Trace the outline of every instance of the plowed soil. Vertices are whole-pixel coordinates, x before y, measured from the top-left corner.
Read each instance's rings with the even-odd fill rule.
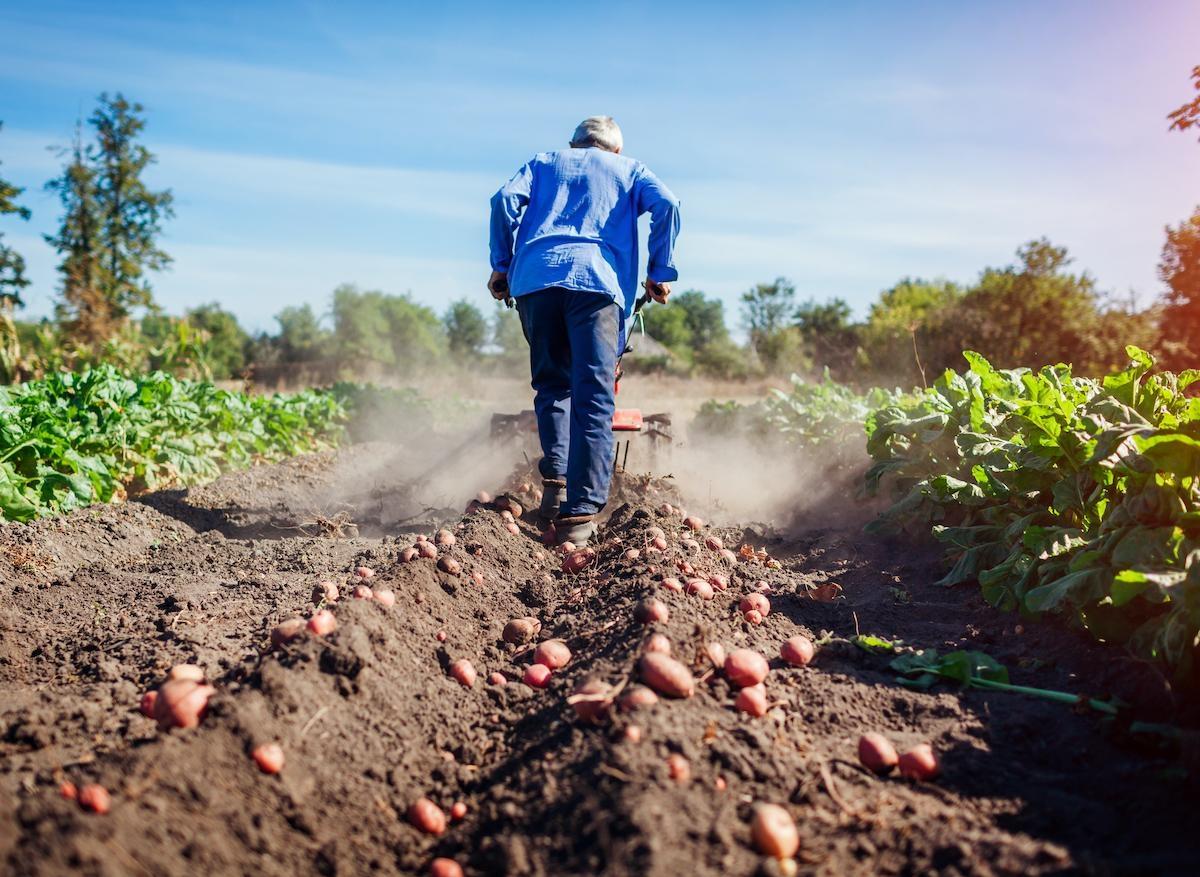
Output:
[[[1013,694],[900,687],[882,657],[834,639],[807,669],[785,667],[778,659],[780,642],[792,635],[875,633],[921,647],[982,649],[1005,663],[1018,683],[1122,697],[1144,718],[1178,720],[1182,712],[1153,672],[1068,630],[994,612],[969,589],[935,588],[939,565],[930,547],[863,536],[859,521],[833,517],[780,536],[716,522],[727,544],[764,546],[781,564],[726,563],[710,549],[683,553],[681,519],[661,514],[656,482],[629,481],[604,531],[596,562],[579,575],[565,575],[529,520],[513,536],[497,511],[482,508],[450,521],[462,575],[440,573],[431,559],[401,563],[399,552],[414,541],[402,481],[380,478],[348,500],[339,485],[386,449],[359,446],[229,475],[210,485],[0,530],[0,871],[16,874],[427,874],[435,856],[454,858],[470,874],[744,875],[782,871],[754,850],[748,826],[754,802],[784,803],[798,820],[802,841],[796,864],[801,874],[1185,874],[1197,868],[1196,788],[1179,753],[1142,747],[1092,713]],[[633,608],[650,595],[668,604],[670,619],[656,626],[701,679],[695,695],[583,725],[566,698],[583,678],[633,685],[646,628],[634,621]],[[218,690],[198,729],[162,731],[138,710],[139,699],[180,662],[198,663]],[[772,659],[769,715],[755,719],[738,712],[721,673],[706,674],[703,644],[753,648]],[[868,774],[856,761],[856,738],[867,729],[885,733],[901,748],[927,741],[941,754],[943,775],[928,784]],[[532,652],[502,642],[505,622],[532,615],[574,654],[543,691],[519,682]],[[283,618],[313,613],[312,586],[327,578],[343,585],[335,632],[271,649],[268,633]],[[683,554],[703,572],[727,574],[730,588],[709,602],[661,588],[658,579]],[[420,797],[468,808],[440,837],[422,834],[405,816]],[[113,795],[109,814],[91,814],[58,793],[62,781],[103,784]],[[760,580],[770,584],[771,612],[758,627],[742,622],[736,600]],[[344,596],[359,565],[375,569],[371,587],[395,591],[395,607]],[[268,740],[281,742],[287,763],[277,776],[260,773],[248,753]],[[448,666],[470,658],[480,676],[469,690],[449,678]],[[667,531],[667,556],[645,554],[649,526]],[[667,772],[672,752],[687,758],[691,778],[681,782]],[[508,685],[488,684],[491,672],[505,674]]]

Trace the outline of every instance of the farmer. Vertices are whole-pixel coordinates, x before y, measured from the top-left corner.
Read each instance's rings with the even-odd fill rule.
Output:
[[[595,517],[607,503],[613,469],[614,376],[617,358],[625,343],[625,325],[637,298],[638,216],[651,214],[646,289],[655,302],[666,304],[677,273],[672,255],[680,224],[678,199],[642,163],[622,155],[623,137],[612,117],[593,116],[578,124],[568,149],[537,154],[491,198],[490,251],[492,272],[487,286],[496,300],[514,299],[529,346],[535,411],[543,455],[538,467],[545,482],[539,514],[544,523],[554,522],[557,541],[584,545],[596,533]]]

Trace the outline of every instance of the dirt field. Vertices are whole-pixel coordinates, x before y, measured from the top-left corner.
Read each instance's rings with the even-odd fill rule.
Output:
[[[461,577],[438,572],[432,559],[401,563],[397,554],[414,539],[401,530],[389,499],[407,489],[401,476],[378,477],[359,496],[345,497],[346,474],[386,460],[386,447],[361,446],[226,476],[213,484],[0,531],[0,870],[15,874],[426,874],[435,855],[453,857],[471,874],[746,875],[780,870],[753,851],[748,826],[753,801],[785,802],[800,821],[802,874],[1195,874],[1200,838],[1194,833],[1196,788],[1176,758],[1136,748],[1093,715],[1015,695],[939,688],[919,693],[898,686],[883,657],[833,642],[804,670],[773,663],[767,689],[775,708],[762,719],[739,714],[719,673],[703,681],[694,696],[581,726],[565,699],[576,683],[592,675],[616,685],[631,678],[646,632],[631,616],[637,601],[654,594],[672,609],[663,631],[682,660],[703,667],[699,646],[712,640],[774,656],[787,636],[871,632],[922,647],[983,649],[1005,663],[1018,683],[1124,697],[1151,720],[1176,716],[1155,674],[1070,632],[992,611],[969,589],[935,589],[938,564],[930,549],[864,537],[858,521],[825,519],[782,537],[720,525],[727,542],[766,545],[783,569],[739,563],[728,591],[709,602],[664,590],[646,562],[622,557],[652,523],[664,528],[675,552],[681,524],[655,512],[662,498],[629,490],[605,532],[597,563],[579,576],[564,577],[528,522],[512,536],[494,510],[454,518]],[[311,591],[322,578],[345,584],[360,563],[377,570],[372,585],[395,590],[395,607],[345,598],[336,606],[337,632],[271,651],[267,633],[282,618],[312,613]],[[180,661],[200,664],[218,690],[199,729],[162,732],[138,711],[139,698]],[[943,776],[927,785],[870,775],[857,765],[854,742],[864,730],[883,730],[901,747],[928,740],[942,756]],[[570,645],[574,659],[541,691],[518,682],[531,655],[500,640],[505,621],[527,614]],[[468,814],[439,837],[422,834],[404,818],[410,804],[424,795],[443,807],[464,801]],[[87,814],[57,791],[62,780],[103,783],[114,796],[108,815]],[[737,597],[760,578],[770,583],[772,610],[760,627],[746,626],[735,610]],[[287,765],[276,777],[258,772],[248,752],[271,739],[283,743]],[[481,678],[467,690],[446,675],[451,661],[471,658]],[[689,760],[690,783],[667,776],[671,752]],[[833,603],[812,599],[812,589],[835,582],[843,591]],[[347,518],[360,526],[359,536],[335,532]],[[716,572],[720,561],[708,554],[696,567]],[[504,687],[486,684],[493,670],[509,677]]]

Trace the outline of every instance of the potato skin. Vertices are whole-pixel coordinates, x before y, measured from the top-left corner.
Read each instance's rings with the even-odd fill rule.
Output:
[[[918,781],[923,781],[935,778],[940,772],[940,765],[936,755],[929,744],[921,743],[899,756],[898,765],[900,774],[906,778]]]
[[[733,686],[740,688],[749,687],[763,682],[769,671],[769,666],[765,658],[757,652],[750,649],[737,649],[730,653],[725,660],[724,669],[726,677]]]
[[[814,644],[808,638],[802,635],[795,635],[786,640],[781,647],[780,653],[783,660],[794,666],[808,666],[815,654]]]
[[[664,696],[678,698],[686,698],[693,695],[695,688],[694,678],[686,666],[670,656],[659,653],[647,653],[642,656],[638,665],[641,678],[651,689]]]
[[[758,850],[765,855],[780,859],[792,858],[798,851],[800,843],[799,835],[795,822],[789,812],[780,805],[762,803],[755,806],[751,826],[752,836]]]
[[[858,744],[858,754],[860,762],[869,770],[879,775],[884,775],[890,772],[898,764],[898,757],[895,749],[891,742],[881,734],[874,732],[866,732],[860,738]]]
[[[445,832],[447,822],[445,814],[439,807],[427,798],[420,798],[409,807],[407,815],[410,822],[421,831],[436,836],[440,835]]]
[[[557,670],[567,665],[571,659],[572,655],[566,643],[559,639],[545,640],[537,646],[534,653],[533,662],[547,667],[552,670]]]
[[[540,632],[541,624],[535,617],[522,617],[510,620],[503,629],[502,637],[505,642],[516,645],[522,645],[531,641]]]
[[[767,714],[768,708],[768,702],[765,688],[759,684],[746,687],[740,690],[735,700],[735,706],[741,711],[755,717],[761,717]]]

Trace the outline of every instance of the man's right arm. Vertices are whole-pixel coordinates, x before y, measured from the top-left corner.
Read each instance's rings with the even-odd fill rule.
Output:
[[[531,165],[526,164],[491,198],[490,243],[490,256],[492,271],[506,275],[513,257],[515,238],[522,214],[529,201],[532,179]]]
[[[635,192],[638,214],[650,212],[651,224],[648,245],[647,289],[656,301],[664,304],[670,292],[670,282],[679,279],[674,262],[675,243],[680,227],[680,207],[678,199],[652,172],[642,166],[636,184]]]

